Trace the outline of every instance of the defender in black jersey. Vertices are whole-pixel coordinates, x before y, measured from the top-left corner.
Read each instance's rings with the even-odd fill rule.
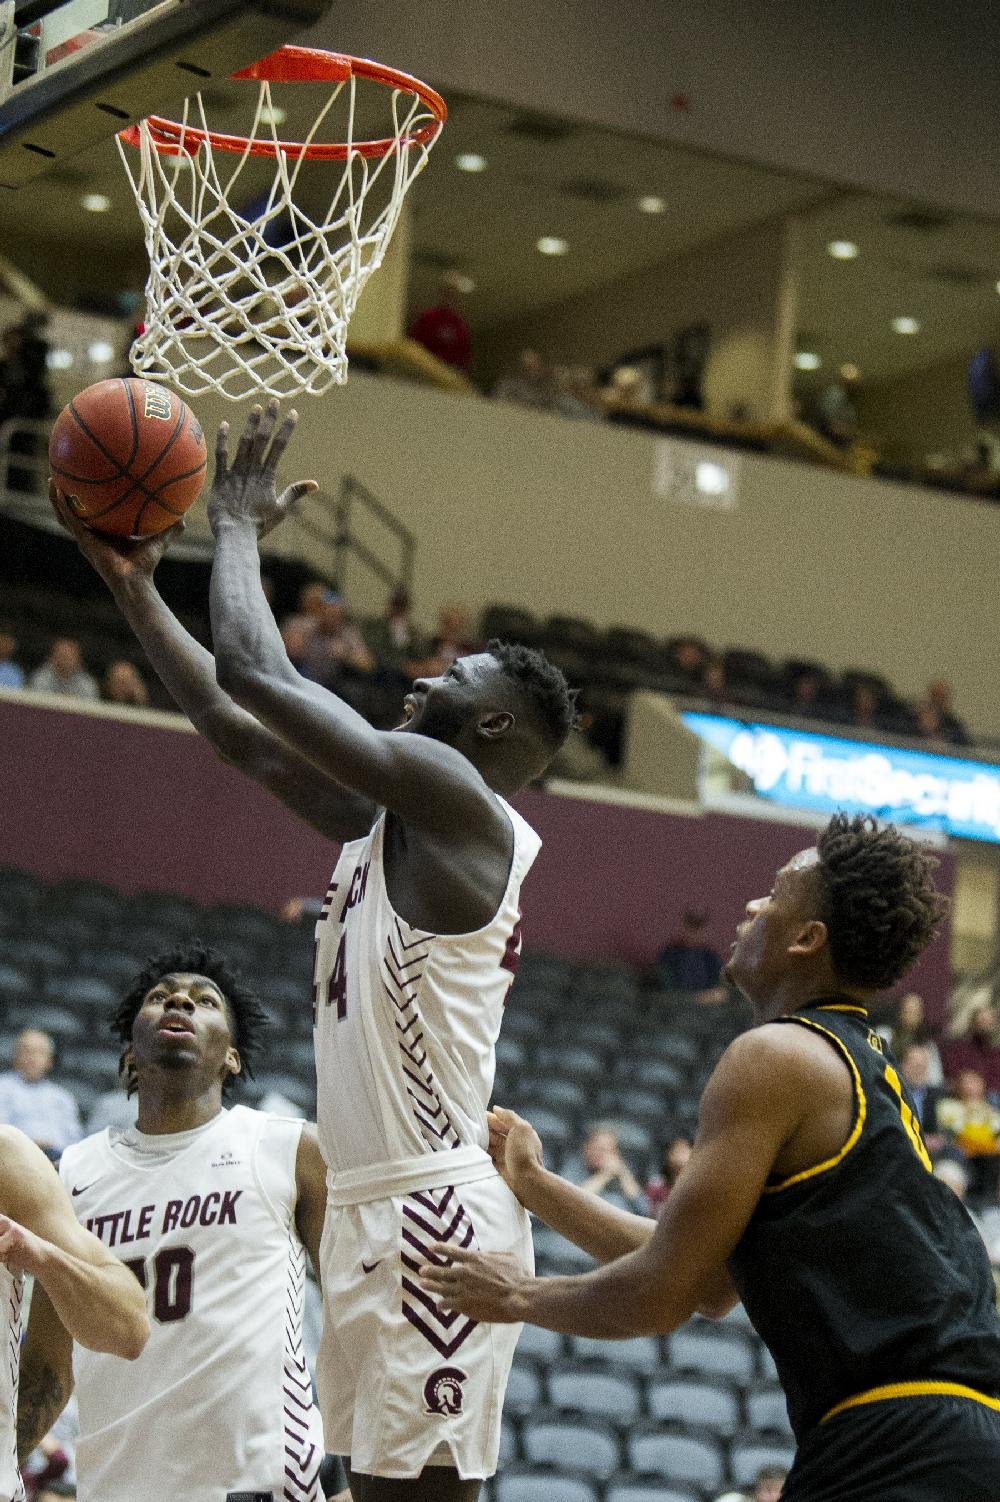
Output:
[[[1000,1497],[1000,1323],[986,1250],[965,1208],[946,1185],[934,1178],[912,1100],[885,1045],[868,1025],[867,1001],[900,979],[934,934],[944,907],[933,885],[933,859],[893,829],[838,815],[811,849],[784,866],[769,897],[749,903],[726,972],[753,1003],[756,1025],[730,1045],[704,1091],[695,1149],[657,1224],[616,1210],[544,1170],[537,1135],[510,1112],[496,1111],[493,1127],[496,1160],[526,1207],[607,1265],[580,1278],[530,1279],[510,1259],[440,1248],[451,1262],[424,1268],[424,1282],[464,1313],[478,1319],[525,1320],[559,1331],[609,1337],[668,1332],[696,1312],[719,1317],[740,1298],[777,1364],[799,1449],[782,1497],[788,1502],[996,1502]]]

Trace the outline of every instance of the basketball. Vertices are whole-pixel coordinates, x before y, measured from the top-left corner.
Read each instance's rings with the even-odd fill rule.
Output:
[[[203,429],[189,407],[178,396],[161,386],[136,377],[103,380],[83,390],[65,406],[54,424],[49,446],[50,472],[76,514],[95,530],[124,538],[137,538],[157,534],[177,522],[196,500],[202,488],[207,466],[207,451]]]

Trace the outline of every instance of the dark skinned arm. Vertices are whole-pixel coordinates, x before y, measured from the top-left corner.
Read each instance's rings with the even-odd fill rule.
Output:
[[[657,1221],[621,1209],[544,1168],[541,1140],[529,1123],[512,1112],[495,1107],[489,1114],[491,1157],[522,1205],[532,1214],[601,1263],[609,1263],[647,1246],[656,1231]],[[740,1301],[724,1265],[700,1290],[697,1311],[707,1317],[721,1318]]]
[[[73,1342],[43,1287],[39,1283],[33,1290],[26,1336],[21,1352],[16,1424],[18,1463],[21,1467],[29,1455],[35,1450],[66,1406],[74,1386],[72,1359]]]
[[[218,684],[228,695],[321,772],[424,833],[453,840],[457,828],[467,844],[509,855],[510,823],[473,764],[453,748],[423,736],[377,731],[340,698],[301,676],[291,664],[260,584],[258,536],[316,484],[310,481],[294,483],[278,498],[274,474],[296,427],[297,415],[293,412],[278,426],[278,405],[252,409],[231,466],[228,457],[228,424],[220,427],[216,450],[216,473],[208,515],[217,541],[210,592]]]
[[[345,841],[367,834],[375,817],[375,806],[324,776],[243,710],[217,684],[214,657],[183,628],[159,594],[154,583],[155,567],[184,523],[139,543],[121,543],[88,530],[73,513],[58,490],[50,484],[50,496],[58,517],[109,589],[162,682],[198,731],[206,738],[221,758],[261,784],[308,824],[332,840]]]
[[[321,1268],[319,1252],[326,1211],[326,1192],[327,1168],[319,1147],[316,1127],[310,1123],[303,1127],[296,1158],[296,1175],[297,1197],[295,1217],[298,1234],[310,1257],[317,1282],[321,1283]]]
[[[702,1097],[698,1134],[692,1154],[647,1244],[590,1273],[574,1277],[528,1278],[510,1255],[472,1253],[436,1246],[434,1263],[422,1268],[421,1281],[448,1306],[478,1319],[505,1322],[524,1321],[562,1332],[610,1338],[667,1333],[677,1328],[722,1288],[726,1261],[738,1243],[782,1151],[814,1110],[817,1084],[812,1040],[789,1037],[793,1029],[762,1027],[741,1036],[725,1052]],[[851,1093],[846,1071],[842,1070],[844,1099]],[[819,1161],[824,1151],[818,1145],[807,1161]]]

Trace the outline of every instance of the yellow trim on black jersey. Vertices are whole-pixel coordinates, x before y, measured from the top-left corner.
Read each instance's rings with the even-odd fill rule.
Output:
[[[848,1013],[854,1013],[868,1018],[868,1009],[859,1004],[842,1004],[824,1003],[816,1006],[812,1009],[822,1011],[829,1010]]]
[[[852,1396],[835,1405],[819,1421],[823,1423],[840,1413],[855,1407],[882,1401],[930,1395],[943,1395],[959,1397],[975,1401],[1000,1413],[1000,1398],[987,1395],[964,1385],[951,1382],[922,1381],[918,1380],[880,1386]]]
[[[762,1193],[767,1194],[777,1193],[836,1167],[855,1146],[860,1137],[867,1114],[867,1103],[860,1073],[847,1047],[838,1036],[818,1023],[797,1015],[788,1019],[814,1030],[826,1037],[839,1048],[847,1062],[853,1076],[857,1108],[857,1116],[851,1133],[841,1149],[829,1159],[796,1173],[774,1185],[765,1186]]]

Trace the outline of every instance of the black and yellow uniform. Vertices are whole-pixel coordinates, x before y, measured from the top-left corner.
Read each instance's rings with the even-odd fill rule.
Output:
[[[950,1188],[933,1176],[912,1101],[883,1040],[870,1029],[864,1007],[833,996],[776,1020],[812,1030],[840,1054],[853,1079],[855,1107],[851,1133],[841,1149],[827,1161],[766,1186],[728,1267],[751,1320],[774,1356],[799,1448],[783,1497],[790,1502],[1000,1502],[1000,1325],[988,1255],[969,1214]]]

